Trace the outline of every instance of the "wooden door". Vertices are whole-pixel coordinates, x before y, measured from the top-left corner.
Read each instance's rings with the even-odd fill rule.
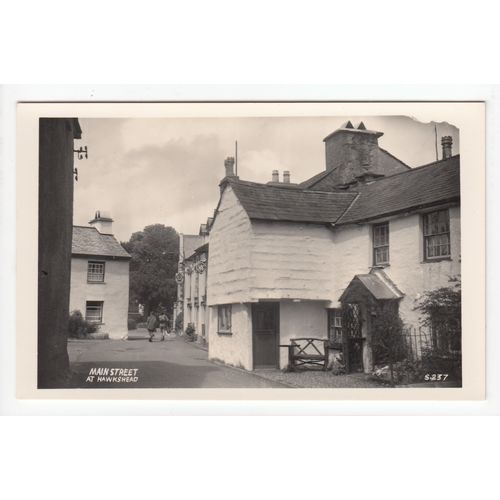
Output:
[[[344,357],[346,365],[346,370],[348,373],[355,372],[363,372],[363,346],[364,340],[362,337],[362,321],[361,308],[359,304],[343,304],[342,311],[342,323],[344,346]]]
[[[252,305],[253,348],[253,365],[255,369],[264,368],[279,368],[279,303],[258,303]]]

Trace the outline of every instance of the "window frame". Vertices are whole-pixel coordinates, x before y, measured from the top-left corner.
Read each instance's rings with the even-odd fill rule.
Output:
[[[85,320],[93,324],[103,324],[103,315],[104,301],[86,301],[85,308]],[[100,308],[100,312],[99,319],[97,320],[92,319],[88,317],[89,304],[98,304]]]
[[[217,305],[217,330],[219,334],[228,335],[232,335],[232,305],[230,304]],[[222,313],[223,309],[224,310],[228,311],[226,318],[229,319],[229,323],[228,327],[224,328],[227,325],[222,325],[221,322],[223,314]]]
[[[342,348],[343,344],[342,327],[342,312],[341,308],[328,308],[327,311],[327,336],[331,346],[338,348]],[[337,325],[335,323],[337,318],[339,320]],[[336,333],[332,337],[332,331]]]
[[[91,260],[87,261],[87,283],[91,283],[91,284],[95,283],[99,284],[100,283],[105,283],[106,262],[104,261],[94,260]],[[90,279],[91,274],[93,274],[94,275],[98,273],[91,273],[90,268],[91,265],[102,265],[102,278],[101,280],[97,279]]]
[[[449,208],[444,208],[423,213],[421,216],[423,243],[423,257],[424,262],[433,262],[441,260],[451,260],[451,242],[450,217]],[[432,256],[428,256],[428,246],[427,242],[432,238],[438,236],[442,236],[447,235],[448,240],[447,244],[449,253],[440,255]],[[446,221],[447,227],[447,231],[426,234],[426,228],[432,224],[428,224],[428,218],[433,214],[440,213],[444,213],[445,211],[447,219]],[[441,247],[447,245],[439,244],[438,247]]]
[[[390,226],[389,221],[375,224],[372,225],[372,258],[374,266],[384,266],[389,265],[390,261]],[[387,229],[387,236],[385,244],[376,244],[376,231],[383,227]],[[381,262],[377,262],[377,250],[387,248],[387,259]]]

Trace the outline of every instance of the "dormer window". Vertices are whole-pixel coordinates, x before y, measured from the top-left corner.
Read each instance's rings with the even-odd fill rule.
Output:
[[[385,223],[377,224],[373,225],[373,265],[384,265],[389,264],[389,222],[383,222]]]

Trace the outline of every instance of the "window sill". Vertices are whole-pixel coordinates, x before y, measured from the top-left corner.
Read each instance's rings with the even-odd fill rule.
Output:
[[[229,331],[218,331],[217,333],[218,335],[227,336],[232,336],[233,333]]]
[[[87,284],[100,284],[102,285],[107,283],[103,281],[102,281],[87,281]]]
[[[426,264],[444,261],[450,261],[454,260],[450,257],[438,257],[440,258],[430,259],[423,259],[425,260],[421,261],[421,264]]]
[[[390,267],[390,263],[383,263],[379,264],[375,264],[371,266],[371,269],[383,269],[389,267]]]

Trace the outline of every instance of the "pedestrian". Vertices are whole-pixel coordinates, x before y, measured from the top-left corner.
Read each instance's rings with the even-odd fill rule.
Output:
[[[151,312],[147,320],[147,327],[150,338],[149,337],[149,342],[152,342],[154,337],[157,325],[157,318],[154,312]]]
[[[159,319],[159,325],[162,336],[162,341],[164,341],[165,337],[165,333],[167,329],[168,318],[164,311],[162,311],[158,319]]]

